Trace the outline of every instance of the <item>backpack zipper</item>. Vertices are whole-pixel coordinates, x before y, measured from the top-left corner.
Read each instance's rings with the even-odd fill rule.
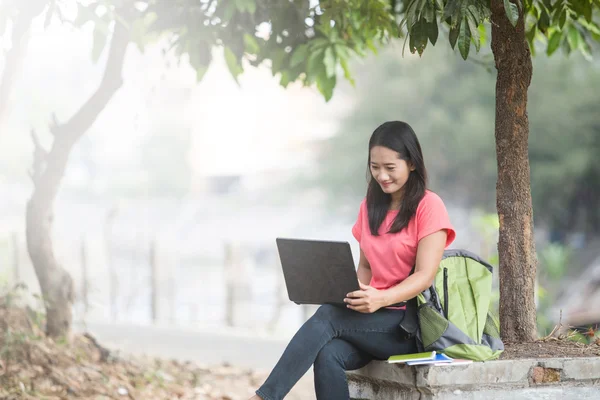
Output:
[[[444,266],[443,273],[443,280],[444,300],[444,315],[447,320],[448,318],[448,269]]]

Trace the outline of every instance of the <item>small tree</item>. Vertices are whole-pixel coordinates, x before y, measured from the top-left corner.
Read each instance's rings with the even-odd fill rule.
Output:
[[[46,302],[47,319],[46,326],[47,335],[55,337],[69,333],[72,320],[73,284],[70,276],[57,261],[54,255],[51,237],[53,206],[67,163],[69,155],[77,141],[90,127],[122,84],[121,72],[129,39],[129,27],[118,19],[114,19],[114,28],[110,40],[106,65],[102,79],[97,89],[73,116],[64,123],[55,122],[49,129],[54,139],[50,151],[43,149],[34,131],[32,135],[35,146],[34,163],[31,175],[34,185],[34,190],[26,208],[26,226],[27,248],[39,281],[42,293]],[[124,17],[127,15],[126,10],[114,10]]]
[[[237,77],[243,70],[242,58],[254,66],[268,60],[274,75],[279,74],[280,83],[285,86],[294,81],[300,81],[307,85],[315,84],[328,101],[332,96],[339,66],[347,79],[353,82],[348,66],[348,60],[355,55],[361,56],[405,32],[409,51],[422,54],[428,43],[436,44],[440,31],[447,32],[450,46],[457,49],[465,60],[468,56],[472,45],[479,51],[486,22],[491,22],[491,46],[497,71],[495,132],[498,173],[497,186],[497,209],[500,223],[498,248],[500,257],[500,313],[502,338],[508,342],[526,342],[536,338],[534,283],[536,269],[528,146],[527,92],[532,76],[531,55],[537,45],[544,45],[548,56],[561,47],[566,53],[576,50],[588,56],[591,52],[590,41],[600,39],[600,27],[592,20],[600,5],[599,0],[342,0],[302,1],[208,0],[201,2],[193,0],[149,0],[147,11],[157,17],[153,29],[174,31],[173,46],[178,54],[188,54],[191,63],[202,77],[210,61],[212,45],[223,46],[226,61],[233,76]]]
[[[34,144],[34,160],[30,175],[35,187],[26,207],[26,233],[27,247],[46,305],[46,334],[55,337],[69,333],[72,320],[72,306],[74,294],[73,282],[70,276],[55,258],[51,236],[53,216],[53,206],[71,151],[78,140],[90,127],[122,84],[121,72],[126,49],[130,39],[131,23],[139,13],[132,2],[115,1],[116,7],[102,1],[107,11],[102,15],[80,4],[77,20],[72,22],[81,25],[89,21],[95,22],[93,58],[96,62],[106,44],[109,48],[104,75],[97,89],[72,117],[61,123],[54,118],[49,130],[54,140],[49,151],[43,148],[35,131],[31,132]],[[12,46],[7,56],[0,88],[0,115],[10,92],[19,63],[23,59],[31,24],[36,16],[45,12],[46,25],[55,17],[64,21],[62,10],[64,3],[60,0],[35,0],[27,2],[10,2],[2,7],[2,22],[12,21]]]
[[[527,113],[527,93],[532,77],[531,53],[535,51],[536,39],[547,40],[546,53],[551,56],[560,45],[567,53],[575,49],[588,56],[591,51],[590,40],[600,40],[600,31],[592,19],[594,8],[598,9],[600,4],[597,0],[559,1],[542,0],[493,0],[489,1],[451,0],[444,2],[430,2],[419,0],[411,0],[406,7],[405,16],[411,43],[411,51],[422,53],[428,41],[435,45],[436,29],[433,25],[449,25],[449,40],[453,49],[456,44],[463,58],[467,59],[471,43],[479,50],[481,43],[480,32],[486,19],[491,21],[491,46],[497,70],[495,134],[498,171],[497,190],[497,209],[500,223],[498,248],[499,252],[500,304],[501,334],[505,341],[514,342],[530,341],[536,338],[536,318],[534,296],[534,285],[536,270],[535,250],[528,150],[529,123]]]
[[[0,80],[0,136],[3,132],[2,127],[9,102],[9,98],[20,67],[25,57],[26,49],[29,43],[30,31],[33,20],[45,10],[48,5],[46,0],[32,0],[28,1],[6,0],[0,6],[0,37],[9,31],[7,26],[9,21],[11,22],[11,27],[9,32],[12,44],[6,55],[5,61]]]

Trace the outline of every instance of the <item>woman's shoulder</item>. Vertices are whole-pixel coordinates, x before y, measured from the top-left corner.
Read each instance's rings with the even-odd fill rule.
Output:
[[[418,208],[429,207],[441,207],[439,206],[445,207],[444,203],[441,197],[436,193],[430,190],[426,190],[424,195],[419,204]]]
[[[359,205],[358,210],[358,212],[359,218],[367,213],[367,205],[366,198],[367,197],[363,198]]]

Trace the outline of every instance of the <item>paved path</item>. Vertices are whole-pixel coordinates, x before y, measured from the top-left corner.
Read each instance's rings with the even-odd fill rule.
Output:
[[[196,329],[175,328],[163,326],[87,323],[87,330],[93,335],[104,345],[110,348],[116,348],[128,353],[143,354],[165,358],[185,359],[203,364],[218,364],[226,362],[239,366],[261,369],[270,369],[276,363],[288,342],[289,338],[277,338],[265,336],[254,336],[249,333],[223,329],[212,331]],[[83,330],[82,325],[77,325],[76,329]]]
[[[168,359],[189,360],[199,364],[210,365],[220,364],[225,362],[235,366],[246,367],[261,371],[268,371],[275,365],[288,342],[290,337],[274,337],[253,335],[249,332],[237,331],[223,329],[211,331],[196,329],[126,324],[88,323],[86,328],[79,324],[74,324],[74,329],[81,332],[85,330],[91,333],[102,345],[112,349],[116,349],[128,354],[148,355]],[[299,398],[310,400],[306,393],[312,393],[313,382],[312,371],[310,369],[291,394],[302,390],[303,395]]]

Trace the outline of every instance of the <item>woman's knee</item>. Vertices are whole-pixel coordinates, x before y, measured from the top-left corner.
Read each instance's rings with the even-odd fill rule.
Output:
[[[352,344],[344,339],[335,338],[325,345],[318,354],[315,363],[315,369],[319,370],[322,368],[329,369],[333,367],[340,367],[344,370],[354,370],[362,367],[368,363],[370,359],[366,353],[364,353]]]
[[[319,307],[315,313],[314,316],[316,319],[330,321],[338,317],[344,309],[334,305],[328,304],[324,304]]]
[[[334,339],[326,344],[319,352],[315,361],[315,368],[320,368],[333,365],[339,365],[343,366],[343,360],[348,356],[348,352],[353,350],[344,345],[340,339]]]

